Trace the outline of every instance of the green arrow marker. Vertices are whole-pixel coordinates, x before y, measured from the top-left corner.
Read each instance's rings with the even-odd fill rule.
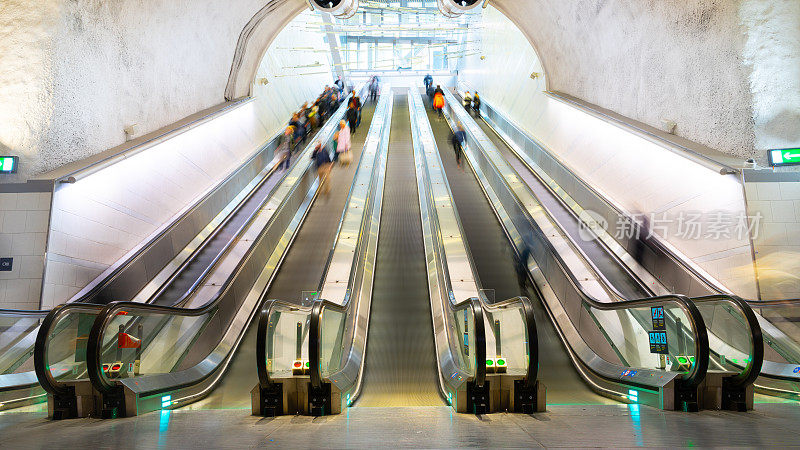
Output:
[[[796,165],[800,164],[800,148],[792,148],[790,149],[776,149],[768,151],[770,165],[775,166]]]

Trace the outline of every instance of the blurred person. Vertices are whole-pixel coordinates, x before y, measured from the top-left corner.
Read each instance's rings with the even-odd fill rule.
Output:
[[[643,213],[634,214],[634,217],[641,215],[642,219],[638,226],[637,231],[634,237],[633,257],[636,262],[644,267],[644,262],[647,245],[646,242],[652,235],[652,229],[650,220],[647,214]]]
[[[353,104],[355,105],[357,113],[357,118],[356,127],[360,126],[361,120],[362,103],[360,98],[358,95],[354,95],[353,98]],[[355,130],[352,131],[355,132]]]
[[[345,87],[344,81],[343,81],[341,76],[338,76],[334,84],[335,84],[339,91],[339,92],[343,92],[344,90],[344,85]]]
[[[290,165],[291,153],[291,143],[294,132],[292,127],[289,125],[281,136],[275,152],[276,156],[281,157],[282,159],[278,166],[279,171],[280,170],[288,169]]]
[[[332,163],[328,149],[322,146],[318,141],[315,145],[314,150],[311,157],[314,161],[318,176],[320,192],[327,196],[330,190],[330,184],[328,179],[330,175]]]
[[[308,103],[306,101],[302,106],[300,112],[300,123],[303,128],[302,142],[304,145],[309,134],[311,128],[310,123],[308,116],[310,111],[308,107]]]
[[[459,123],[456,129],[451,138],[451,142],[454,150],[458,167],[463,170],[462,167],[463,146],[466,141],[466,134],[463,127],[461,123]]]
[[[528,263],[531,258],[531,252],[530,248],[524,240],[523,241],[521,251],[515,261],[515,269],[521,296],[528,296],[528,289],[534,289],[534,285],[531,281]]]
[[[369,88],[369,97],[370,101],[375,102],[377,101],[378,91],[378,84],[377,77],[373,76],[370,81]]]
[[[472,101],[472,110],[479,118],[481,115],[480,111],[481,101],[478,92],[476,91],[474,94]]]
[[[472,98],[469,91],[466,91],[466,92],[462,100],[463,105],[466,111],[470,112],[472,105]]]
[[[296,151],[297,147],[300,143],[303,138],[304,131],[303,126],[301,123],[299,113],[294,113],[289,123],[290,126],[293,127],[292,146],[293,151]]]
[[[355,136],[357,130],[358,114],[358,110],[353,102],[351,102],[349,107],[346,112],[345,116],[347,120],[352,137]]]
[[[318,124],[319,112],[319,102],[317,101],[310,109],[308,116],[310,125],[312,130],[317,128]]]
[[[423,80],[426,91],[432,86],[433,81],[433,77],[429,74],[427,74],[424,78]]]
[[[434,91],[434,95],[436,94],[440,94],[444,95],[444,92],[440,85],[437,85],[437,86]]]
[[[443,115],[443,110],[445,103],[444,96],[442,92],[436,92],[434,96],[433,103],[433,107],[435,111],[436,111],[438,115],[438,119],[441,120]]]
[[[339,125],[339,129],[337,139],[337,143],[335,152],[334,161],[338,161],[341,154],[350,150],[351,146],[351,134],[350,129],[347,124],[343,119]]]
[[[433,87],[432,86],[428,86],[426,90],[426,95],[428,96],[428,100],[431,107],[432,110],[433,108],[433,102],[434,94],[435,92]]]

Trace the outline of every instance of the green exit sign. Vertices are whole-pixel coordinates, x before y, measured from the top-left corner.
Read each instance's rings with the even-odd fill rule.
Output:
[[[775,166],[800,165],[800,148],[795,148],[791,149],[781,149],[769,150],[768,154],[770,165]]]
[[[14,156],[0,156],[0,173],[15,173],[17,170],[18,161],[18,157]]]

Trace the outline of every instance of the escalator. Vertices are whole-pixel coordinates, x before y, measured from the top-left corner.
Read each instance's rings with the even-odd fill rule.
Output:
[[[712,346],[712,365],[719,370],[746,373],[753,362],[744,349],[750,340],[760,340],[759,334],[763,334],[763,361],[759,377],[753,385],[757,391],[765,394],[794,399],[800,398],[800,374],[797,370],[800,359],[800,347],[793,319],[800,304],[798,299],[767,301],[744,300],[731,295],[726,287],[706,275],[684,256],[675,252],[657,235],[645,239],[643,268],[638,268],[624,252],[630,252],[635,245],[616,236],[602,239],[606,245],[596,253],[600,262],[603,258],[614,259],[607,276],[623,292],[649,291],[666,292],[673,290],[692,296],[708,322]],[[487,104],[487,118],[479,123],[489,137],[514,165],[527,167],[521,173],[538,173],[533,181],[546,190],[542,183],[542,161],[552,158],[513,124]],[[547,166],[558,173],[556,178],[546,180],[551,192],[555,192],[550,210],[559,215],[558,209],[564,207],[557,197],[562,197],[573,211],[566,209],[562,223],[568,223],[571,215],[587,204],[602,216],[627,217],[628,215],[591,188],[567,168],[555,160]],[[575,204],[563,190],[557,183],[572,185],[585,204]],[[618,274],[632,270],[634,277],[629,274],[627,285],[624,275],[614,277],[615,267]],[[635,275],[640,277],[646,289],[636,289]],[[573,227],[584,226],[572,216]],[[755,371],[749,370],[749,382],[753,383]],[[755,336],[746,336],[748,329],[754,330]],[[512,142],[515,147],[511,149],[507,142]],[[628,222],[636,222],[628,216]],[[748,307],[754,311],[743,311]]]
[[[154,305],[179,306],[198,301],[202,296],[189,297],[198,288],[208,290],[217,280],[204,278],[226,252],[257,209],[269,198],[275,187],[283,178],[284,172],[275,169],[274,152],[277,140],[276,136],[230,175],[188,207],[172,221],[147,239],[138,249],[114,265],[65,304],[50,311],[0,311],[0,410],[43,399],[34,369],[33,353],[40,322],[50,314],[67,314],[70,309],[76,308],[88,312],[86,318],[112,300],[125,300]],[[89,319],[76,326],[83,332],[87,332]]]
[[[435,350],[425,265],[425,254],[419,219],[420,215],[417,197],[411,132],[407,95],[397,92],[392,120],[388,155],[386,188],[377,258],[364,377],[364,387],[356,406],[437,406],[444,404],[437,385]]]
[[[664,287],[659,279],[655,278],[624,256],[614,252],[609,238],[603,239],[592,233],[598,229],[588,229],[580,214],[569,207],[574,205],[560,196],[562,189],[541,173],[534,170],[532,160],[523,161],[518,153],[484,120],[476,120],[477,124],[494,147],[525,183],[553,220],[579,250],[602,280],[610,289],[612,301],[651,298],[658,295],[671,295],[673,290]],[[742,410],[752,408],[752,397],[748,398],[747,390],[754,380],[761,365],[762,354],[761,331],[752,310],[739,298],[728,296],[706,296],[693,299],[705,321],[708,331],[710,343],[710,356],[709,367],[716,376],[723,376],[723,403],[714,407]],[[648,329],[650,318],[643,314],[635,314],[636,318],[643,328]],[[674,354],[674,348],[669,355],[673,360],[680,359],[681,350]]]
[[[309,159],[312,146],[310,142],[294,159],[292,166],[273,180],[265,178],[228,218],[227,223],[236,231],[232,233],[223,228],[210,235],[194,255],[211,259],[209,267],[196,270],[190,257],[180,268],[199,277],[190,282],[175,275],[167,281],[177,281],[187,290],[159,289],[153,297],[178,298],[179,305],[147,304],[114,301],[100,311],[79,309],[70,315],[67,307],[45,322],[36,353],[37,373],[58,403],[63,399],[59,414],[71,418],[81,409],[91,409],[92,400],[84,398],[95,394],[80,394],[87,376],[101,394],[103,416],[129,415],[152,409],[180,404],[172,395],[157,397],[160,387],[176,383],[173,372],[185,376],[188,391],[193,387],[197,389],[181,399],[188,402],[204,397],[216,384],[230,361],[230,349],[240,344],[242,327],[255,314],[251,309],[258,301],[258,294],[252,293],[250,287],[267,284],[283,259],[283,255],[313,201],[317,190],[316,175]],[[317,134],[324,140],[329,139],[344,112],[343,105]],[[84,345],[73,343],[69,336],[86,327],[91,329]],[[70,347],[73,354],[71,366],[60,363],[58,354],[70,355]],[[134,401],[125,399],[125,389],[134,390]],[[210,256],[203,255],[203,248],[222,250]],[[216,245],[215,238],[228,239],[225,246]],[[86,356],[79,356],[84,347]],[[208,365],[209,358],[217,363]]]
[[[538,379],[539,351],[536,321],[531,302],[526,296],[515,295],[501,300],[494,299],[493,291],[484,289],[446,172],[439,147],[419,92],[414,88],[408,90],[415,165],[429,294],[440,389],[447,402],[458,412],[477,414],[505,411],[529,413],[546,410],[545,386]]]
[[[253,414],[265,415],[300,413],[318,416],[343,412],[346,407],[452,405],[457,411],[479,413],[508,409],[533,410],[537,407],[536,381],[537,353],[534,320],[525,299],[516,297],[490,306],[479,296],[467,250],[460,242],[460,233],[441,168],[432,162],[435,146],[418,98],[399,94],[396,110],[388,106],[390,121],[384,117],[383,150],[371,160],[361,162],[339,230],[319,294],[311,306],[295,306],[275,300],[268,301],[262,309],[256,341],[259,384],[253,392]],[[487,376],[486,348],[502,345],[505,356],[498,359],[504,370]],[[395,99],[383,93],[378,108]],[[369,137],[367,146],[372,154],[378,139]],[[503,320],[503,334],[490,324]],[[512,392],[523,396],[514,401]]]
[[[547,388],[548,404],[604,404],[613,402],[592,392],[576,373],[550,320],[544,320],[547,316],[537,292],[528,288],[522,293],[516,276],[515,260],[517,256],[471,169],[465,157],[459,168],[449,139],[453,132],[447,121],[439,119],[434,111],[428,109],[428,117],[454,198],[482,287],[492,289],[487,295],[492,301],[522,295],[531,298],[537,318],[539,345],[539,379]]]
[[[445,116],[453,123],[463,123],[467,133],[466,157],[508,238],[508,242],[519,252],[530,252],[533,262],[528,267],[548,313],[573,365],[582,378],[595,392],[618,401],[648,404],[666,409],[695,410],[703,404],[708,364],[708,336],[702,314],[690,300],[677,294],[633,300],[623,298],[561,229],[523,179],[497,150],[452,94],[446,91]],[[663,310],[666,318],[662,335],[668,334],[679,342],[669,349],[678,353],[671,358],[688,364],[665,364],[665,357],[652,353],[666,351],[666,346],[654,347],[648,344],[649,320],[651,313]]]
[[[320,279],[324,273],[330,249],[337,235],[336,223],[346,205],[349,190],[358,164],[351,164],[348,166],[336,165],[332,171],[330,183],[331,189],[329,196],[320,196],[308,214],[265,297],[269,299],[278,299],[304,307],[311,298],[303,296],[303,290],[310,293],[317,291]],[[259,381],[254,366],[256,359],[257,322],[254,321],[248,329],[240,347],[233,359],[227,373],[218,386],[204,399],[186,406],[186,409],[216,409],[249,408],[251,404],[250,391]],[[362,107],[362,122],[356,135],[352,137],[352,146],[353,160],[358,161],[360,157],[375,109],[375,105],[369,104]]]
[[[323,259],[315,291],[304,295],[309,301],[298,304],[275,298],[265,301],[259,316],[254,357],[258,383],[252,392],[252,412],[256,415],[306,414],[317,415],[338,414],[359,398],[362,387],[367,338],[370,328],[371,306],[380,229],[384,221],[382,216],[389,142],[393,111],[393,98],[390,87],[384,86],[384,93],[378,99],[373,116],[338,223],[330,220],[327,225],[333,234],[327,257]]]

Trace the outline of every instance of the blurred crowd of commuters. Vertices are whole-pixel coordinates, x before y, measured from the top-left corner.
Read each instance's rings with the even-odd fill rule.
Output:
[[[316,141],[311,156],[318,174],[321,194],[327,195],[330,191],[330,176],[334,162],[338,162],[344,166],[352,162],[351,140],[360,125],[363,105],[358,93],[353,90],[352,84],[348,84],[339,76],[332,86],[326,86],[323,92],[312,105],[305,103],[300,110],[292,116],[280,139],[276,153],[281,159],[279,170],[290,168],[292,155],[305,144],[310,134],[324,125],[335,113],[350,93],[347,109],[331,141],[327,143]],[[368,83],[370,99],[377,100],[379,78],[374,76]]]

